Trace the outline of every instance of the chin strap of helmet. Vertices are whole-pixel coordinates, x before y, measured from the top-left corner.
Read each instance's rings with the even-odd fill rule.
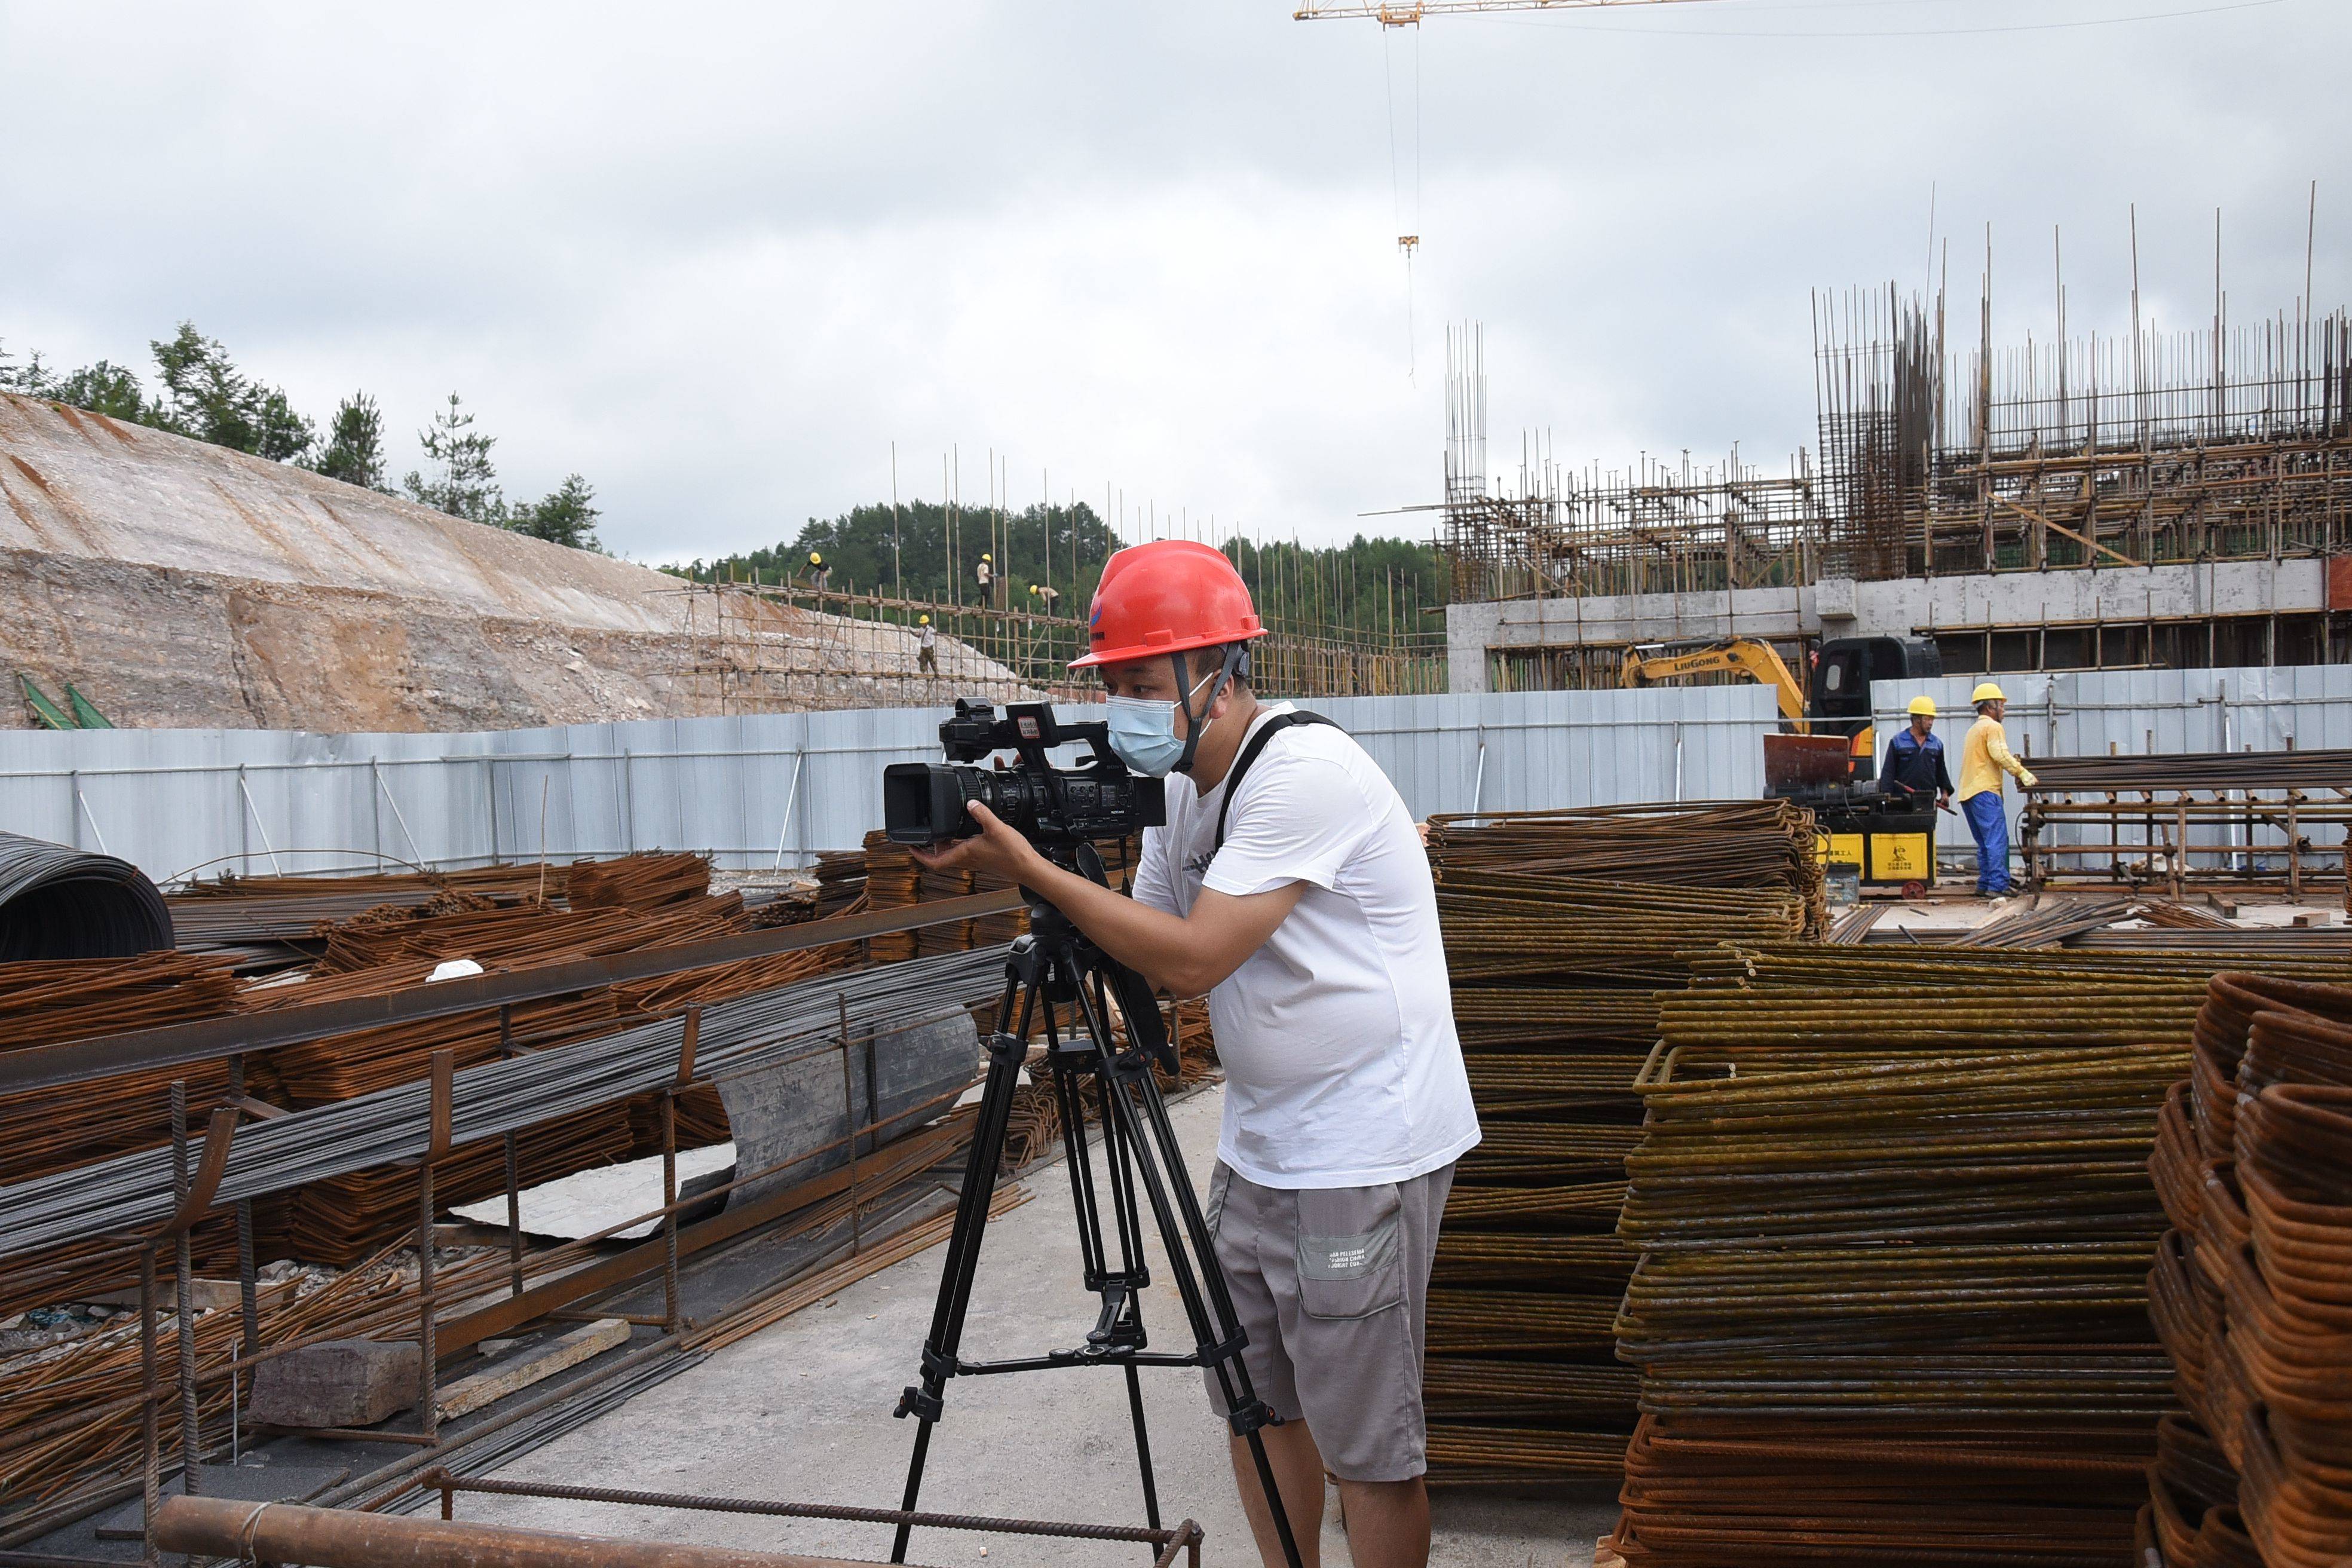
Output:
[[[1194,761],[1197,746],[1209,714],[1236,675],[1246,677],[1250,669],[1249,646],[1245,641],[1229,647],[1216,679],[1197,715],[1189,704],[1192,683],[1183,651],[1170,654],[1180,696],[1178,700],[1187,718],[1187,732],[1183,751],[1171,771],[1189,773]]]

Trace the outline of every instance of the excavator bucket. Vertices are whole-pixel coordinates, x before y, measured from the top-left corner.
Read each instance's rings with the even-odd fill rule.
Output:
[[[42,727],[57,731],[74,731],[81,727],[75,720],[46,696],[29,677],[20,673],[19,679],[26,702]]]
[[[1847,739],[1842,737],[1768,733],[1763,737],[1765,782],[1768,794],[1779,796],[1801,792],[1808,787],[1846,783],[1851,773]]]

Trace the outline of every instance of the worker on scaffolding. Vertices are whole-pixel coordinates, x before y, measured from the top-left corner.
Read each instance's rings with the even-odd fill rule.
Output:
[[[1934,794],[1938,809],[1949,809],[1953,792],[1942,740],[1932,732],[1938,713],[1933,698],[1924,695],[1912,699],[1908,706],[1909,724],[1891,740],[1879,775],[1883,789],[1901,790],[1915,796]]]
[[[918,665],[919,672],[936,679],[939,672],[936,649],[936,631],[928,614],[919,616],[919,644]]]
[[[1131,769],[1168,781],[1165,826],[1146,827],[1131,898],[1055,866],[982,804],[968,805],[977,836],[915,851],[927,868],[975,869],[1036,891],[1110,956],[1178,998],[1207,994],[1226,1093],[1205,1217],[1244,1333],[1247,1370],[1276,1420],[1262,1432],[1287,1516],[1310,1561],[1323,1515],[1325,1470],[1338,1478],[1353,1562],[1360,1568],[1425,1568],[1430,1544],[1423,1371],[1427,1285],[1454,1164],[1481,1137],[1456,1030],[1428,858],[1398,791],[1355,740],[1329,721],[1255,698],[1249,649],[1265,632],[1241,576],[1223,552],[1194,542],[1165,539],[1121,550],[1106,567],[1087,619],[1090,650],[1072,666],[1098,669],[1108,695],[1108,742]],[[1285,1561],[1247,1446],[1232,1436],[1234,1468],[1263,1562]]]
[[[993,607],[994,603],[994,571],[992,555],[986,552],[980,556],[976,568],[976,579],[982,605]]]
[[[806,570],[811,585],[821,594],[829,588],[831,569],[824,562],[820,552],[812,550],[807,558]]]
[[[2008,837],[2003,803],[2002,773],[2010,774],[2028,788],[2039,782],[2010,749],[2002,721],[2006,708],[2005,693],[1998,684],[1989,681],[1977,685],[1970,698],[1979,717],[1965,738],[1958,798],[1975,841],[1979,868],[1977,891],[1997,902],[2005,900],[2011,893]]]

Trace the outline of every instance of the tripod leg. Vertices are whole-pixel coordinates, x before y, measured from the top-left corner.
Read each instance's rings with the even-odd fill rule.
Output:
[[[1023,1034],[998,1032],[988,1044],[991,1059],[929,1334],[923,1349],[921,1385],[906,1387],[894,1415],[916,1416],[919,1424],[901,1504],[902,1510],[912,1511],[918,1504],[931,1430],[942,1413],[944,1384],[952,1376],[1020,1070],[1024,1057],[1027,1008],[1023,1008]],[[891,1563],[904,1563],[912,1525],[903,1521],[896,1531]]]
[[[1214,1373],[1225,1399],[1233,1429],[1246,1439],[1288,1568],[1302,1568],[1303,1563],[1260,1430],[1269,1414],[1256,1396],[1238,1347],[1244,1336],[1207,1226],[1184,1172],[1182,1152],[1143,1054],[1131,1048],[1108,1066],[1107,1077],[1115,1079],[1108,1104],[1123,1145],[1150,1202],[1202,1363]],[[1098,989],[1092,996],[1097,1040],[1109,1039]]]
[[[1154,1530],[1160,1528],[1160,1518],[1138,1369],[1131,1363],[1124,1368],[1141,1479],[1148,1527]]]

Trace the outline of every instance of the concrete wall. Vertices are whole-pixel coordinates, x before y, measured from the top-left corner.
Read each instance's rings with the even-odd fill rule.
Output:
[[[374,865],[377,858],[436,866],[596,856],[661,847],[710,851],[726,869],[805,865],[819,849],[855,847],[881,823],[879,777],[887,763],[938,759],[939,710],[895,709],[647,721],[444,734],[171,730],[0,733],[0,828],[121,855],[160,880],[188,873],[304,871]],[[1774,701],[1760,687],[1637,691],[1341,699],[1312,704],[1360,738],[1416,813],[1760,795],[1762,736],[1775,726]]]
[[[2276,562],[2243,561],[2127,568],[2119,566],[1862,582],[1829,578],[1809,586],[1684,594],[1620,595],[1463,604],[1447,607],[1450,689],[1456,693],[1488,691],[1487,656],[1495,648],[1708,639],[1736,635],[1786,640],[1801,637],[1912,636],[1945,629],[2147,620],[2183,616],[2307,614],[2326,610],[2326,563],[2314,558]]]

